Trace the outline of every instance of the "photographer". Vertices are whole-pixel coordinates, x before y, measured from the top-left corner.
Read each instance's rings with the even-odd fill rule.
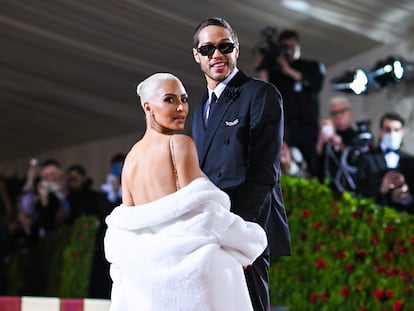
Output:
[[[396,113],[385,113],[380,119],[378,136],[380,141],[378,148],[368,153],[361,156],[358,162],[357,178],[358,184],[358,193],[368,197],[374,198],[379,204],[393,207],[402,212],[414,213],[414,156],[400,150],[404,135],[404,125],[405,121],[401,116]]]
[[[35,207],[38,217],[37,221],[39,237],[43,237],[47,234],[66,222],[70,212],[69,206],[66,199],[67,191],[66,182],[63,170],[59,162],[53,159],[47,159],[42,164],[40,174],[41,178],[37,185],[37,198],[35,202]]]
[[[267,48],[260,50],[261,60],[256,68],[259,72],[261,77],[274,84],[281,92],[284,104],[284,113],[286,128],[289,133],[288,145],[296,146],[301,150],[310,166],[311,173],[314,174],[315,146],[318,134],[319,116],[319,93],[322,87],[325,75],[325,66],[317,61],[301,59],[301,52],[299,34],[293,30],[284,30],[279,34],[277,43],[272,41],[272,32],[267,30]]]
[[[320,130],[316,146],[317,161],[316,163],[318,180],[322,181],[327,177],[330,181],[331,187],[339,192],[348,191],[356,191],[356,186],[355,177],[357,160],[360,155],[368,151],[373,140],[373,135],[370,133],[368,121],[363,121],[357,122],[357,130],[353,126],[353,115],[352,110],[348,101],[345,97],[332,97],[329,103],[329,108],[331,119],[322,120]]]

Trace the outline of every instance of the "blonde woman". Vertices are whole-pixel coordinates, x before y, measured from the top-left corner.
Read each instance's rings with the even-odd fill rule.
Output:
[[[189,109],[188,96],[182,82],[170,73],[156,73],[139,84],[137,89],[146,117],[146,133],[132,148],[125,159],[122,174],[122,203],[105,219],[108,226],[105,239],[106,256],[111,265],[111,276],[113,281],[111,311],[124,310],[215,310],[253,310],[249,296],[242,268],[249,265],[263,252],[267,244],[266,235],[259,225],[249,222],[230,212],[230,198],[215,186],[200,170],[196,148],[191,138],[185,135],[175,133],[183,130]]]

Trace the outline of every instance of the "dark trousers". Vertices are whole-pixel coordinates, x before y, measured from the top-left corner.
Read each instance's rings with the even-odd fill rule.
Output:
[[[264,253],[255,260],[255,262],[244,271],[250,296],[252,303],[254,311],[269,311],[270,309],[269,284],[268,286],[269,281],[268,272],[270,264],[270,259],[268,247]]]

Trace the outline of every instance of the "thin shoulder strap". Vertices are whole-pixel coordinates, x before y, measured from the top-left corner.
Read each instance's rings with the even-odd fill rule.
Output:
[[[176,189],[177,191],[180,190],[180,186],[178,178],[178,175],[176,167],[176,163],[175,159],[174,150],[173,135],[171,135],[170,140],[170,149],[172,161],[173,167],[173,171],[175,175],[176,183]]]

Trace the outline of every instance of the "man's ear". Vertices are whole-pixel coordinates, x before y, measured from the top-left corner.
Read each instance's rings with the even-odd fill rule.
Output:
[[[236,60],[239,56],[240,51],[240,47],[238,44],[235,48],[236,51],[235,52]]]
[[[193,56],[195,60],[196,63],[200,63],[200,56],[196,49],[194,48],[192,50],[193,52]]]

